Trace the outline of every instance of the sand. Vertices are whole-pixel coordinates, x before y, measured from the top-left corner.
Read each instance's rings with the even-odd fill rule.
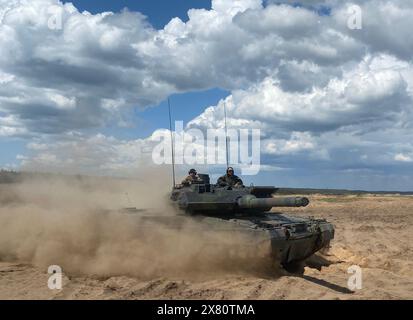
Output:
[[[68,247],[80,261],[89,253],[95,255],[99,252],[97,258],[82,268],[49,251],[42,251],[40,245],[51,246],[46,240],[56,235],[47,233],[48,229],[31,229],[23,224],[32,220],[22,219],[16,229],[12,220],[0,220],[0,231],[15,230],[38,231],[30,241],[39,243],[35,246],[29,246],[24,242],[6,240],[0,236],[0,299],[287,299],[413,299],[413,196],[331,196],[315,195],[310,197],[311,203],[307,208],[289,208],[283,211],[302,216],[324,217],[336,226],[336,237],[328,251],[318,254],[307,261],[303,275],[291,274],[273,267],[243,268],[241,261],[233,261],[225,266],[213,263],[208,259],[202,262],[204,267],[196,266],[185,260],[183,255],[174,256],[171,252],[164,252],[157,262],[162,268],[152,269],[153,257],[145,261],[144,251],[139,252],[137,238],[127,233],[131,231],[123,228],[123,237],[106,237],[106,224],[93,225],[93,239],[85,238],[82,244],[84,252],[74,246]],[[63,265],[63,289],[50,291],[47,286],[47,267],[54,259]],[[362,289],[350,291],[347,286],[349,276],[348,268],[353,265],[361,266],[362,273]],[[10,197],[3,197],[3,204],[0,211],[0,216],[10,211]],[[127,250],[115,246],[126,241]],[[69,242],[71,236],[69,232],[61,241]],[[78,233],[87,233],[89,227],[85,227]],[[123,223],[110,220],[110,225]],[[91,242],[100,244],[91,247]],[[197,246],[192,246],[192,250],[198,250]],[[48,238],[41,238],[46,232]],[[179,242],[185,249],[185,242]],[[107,263],[106,254],[111,257]],[[81,200],[79,206],[86,205]],[[81,220],[82,225],[86,226],[85,221]],[[49,208],[54,206],[48,201]],[[182,259],[178,263],[173,259]],[[4,247],[11,243],[9,248]]]

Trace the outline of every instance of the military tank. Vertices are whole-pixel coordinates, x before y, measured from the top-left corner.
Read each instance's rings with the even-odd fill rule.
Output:
[[[297,217],[272,211],[271,208],[294,207],[305,207],[310,203],[307,197],[280,197],[275,194],[279,188],[262,186],[223,187],[211,184],[208,174],[200,174],[201,181],[187,186],[175,185],[170,195],[170,199],[181,214],[190,216],[199,219],[215,228],[227,227],[231,229],[253,234],[261,240],[254,244],[258,246],[269,244],[270,248],[270,255],[277,259],[282,266],[289,271],[294,271],[304,260],[323,248],[328,247],[330,242],[334,237],[334,226],[324,219],[306,218]]]

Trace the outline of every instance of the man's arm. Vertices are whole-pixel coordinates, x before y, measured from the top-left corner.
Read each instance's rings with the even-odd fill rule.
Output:
[[[237,175],[236,180],[236,185],[241,185],[242,187],[243,183],[243,182]]]
[[[217,184],[220,186],[226,186],[227,184],[225,177],[226,176],[222,176],[218,179]]]
[[[182,182],[181,184],[185,186],[189,186],[191,183],[188,178],[187,176]]]

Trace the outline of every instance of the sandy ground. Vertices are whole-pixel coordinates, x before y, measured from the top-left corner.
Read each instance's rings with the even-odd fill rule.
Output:
[[[328,196],[316,195],[310,197],[311,203],[307,208],[292,208],[283,211],[303,216],[324,217],[336,226],[336,237],[327,253],[318,255],[308,261],[303,275],[293,275],[283,271],[229,272],[214,274],[213,270],[201,276],[156,277],[149,279],[136,276],[123,276],[63,275],[63,290],[50,290],[47,286],[48,273],[46,268],[16,262],[0,261],[0,299],[413,299],[413,197],[381,196]],[[352,292],[347,289],[347,282],[350,275],[346,272],[351,265],[359,265],[362,269],[362,289]]]

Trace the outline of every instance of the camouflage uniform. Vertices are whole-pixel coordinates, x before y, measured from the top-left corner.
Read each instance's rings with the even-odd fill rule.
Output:
[[[185,186],[188,186],[194,182],[198,182],[202,180],[196,175],[194,178],[190,175],[188,175],[182,182],[181,184]]]
[[[221,186],[228,186],[232,187],[237,186],[241,186],[243,185],[243,181],[237,176],[235,175],[231,175],[225,174],[225,175],[220,177],[217,182],[218,185]]]

